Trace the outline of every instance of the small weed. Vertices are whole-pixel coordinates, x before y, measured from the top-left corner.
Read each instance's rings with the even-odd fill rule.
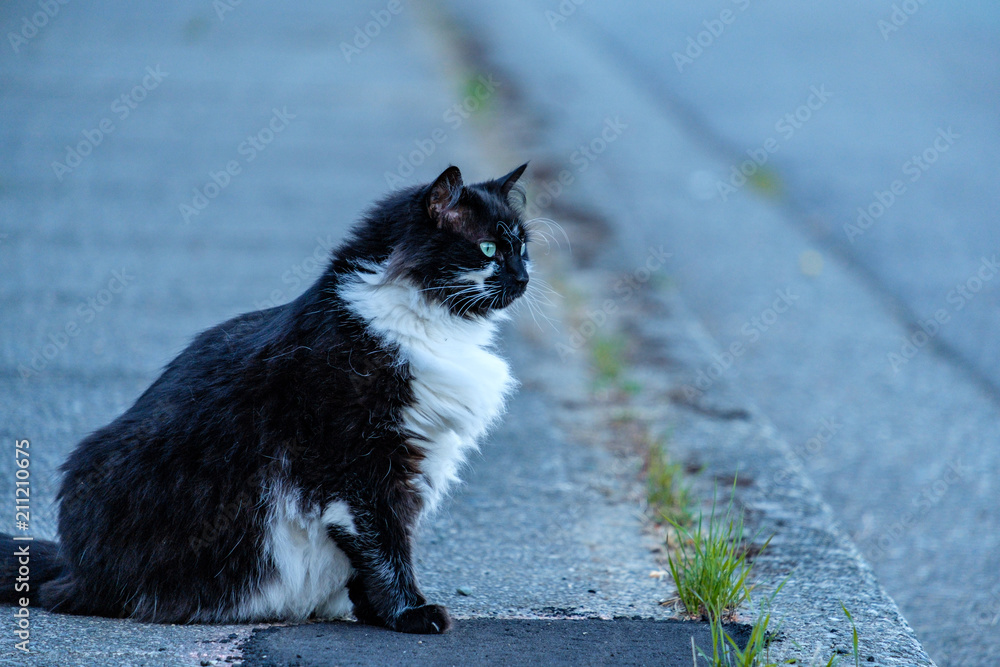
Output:
[[[783,189],[781,180],[776,172],[763,166],[747,179],[749,184],[760,193],[769,198],[775,198],[780,196]]]
[[[597,381],[599,385],[614,384],[620,377],[623,371],[626,342],[623,336],[610,336],[608,337],[595,337],[592,342],[591,349],[592,362],[597,375]]]
[[[210,29],[210,24],[204,17],[196,16],[188,20],[183,27],[183,35],[186,42],[191,43],[198,42],[207,34]]]
[[[625,428],[636,425],[639,421],[639,417],[633,409],[629,407],[614,409],[609,417],[610,424],[618,428]]]
[[[643,387],[640,382],[633,380],[626,380],[621,383],[620,387],[623,392],[630,396],[636,396],[642,392]]]
[[[852,642],[853,654],[855,661],[855,667],[860,667],[859,645],[857,629],[851,614],[847,609],[845,605],[841,601],[841,606],[844,613],[851,625],[852,629]]]
[[[770,638],[777,633],[780,627],[771,632],[769,628],[772,619],[771,608],[774,599],[786,583],[787,579],[761,604],[760,612],[753,626],[745,647],[741,649],[738,643],[726,631],[721,620],[721,614],[715,614],[711,626],[713,646],[713,655],[709,656],[699,649],[699,653],[715,667],[778,667],[779,663],[772,661],[770,655]],[[861,667],[857,629],[852,616],[842,602],[841,607],[852,628],[852,651],[855,667]],[[822,667],[837,667],[840,663],[840,655],[832,655]],[[819,666],[821,657],[817,654],[809,664]],[[788,659],[783,664],[798,664],[796,660]]]
[[[711,658],[701,651],[703,657],[711,660],[712,667],[777,667],[777,663],[770,662],[769,643],[772,634],[769,630],[772,617],[769,605],[784,584],[783,582],[761,607],[760,612],[745,646],[741,648],[735,639],[726,632],[721,620],[722,614],[717,612],[712,614],[711,630],[713,645],[713,654]]]
[[[769,643],[780,627],[771,630],[773,600],[788,582],[787,578],[763,601],[746,643],[743,648],[726,630],[722,620],[734,613],[740,605],[751,601],[751,587],[747,580],[752,565],[747,560],[742,512],[736,517],[734,510],[736,480],[723,517],[716,521],[716,504],[714,499],[707,526],[702,515],[691,529],[687,529],[675,520],[669,520],[679,538],[680,545],[676,555],[668,554],[669,569],[676,585],[679,599],[689,614],[709,620],[713,645],[711,656],[696,648],[692,638],[692,661],[697,666],[697,653],[714,667],[778,667],[779,663],[771,661]],[[854,665],[860,667],[859,639],[856,625],[850,612],[841,601],[841,608],[851,627]],[[832,655],[824,667],[837,667],[840,663],[840,655]],[[656,455],[663,462],[662,448],[655,456],[651,447],[651,480]],[[820,656],[817,652],[810,665],[819,665]],[[759,551],[766,549],[770,542],[769,537]],[[795,660],[789,659],[782,664],[797,664]]]
[[[712,620],[732,612],[749,598],[750,588],[747,578],[751,568],[744,543],[744,522],[742,513],[735,517],[734,504],[734,492],[721,520],[716,520],[716,505],[714,500],[708,522],[702,514],[690,529],[675,521],[670,521],[680,538],[678,552],[668,554],[668,566],[678,591],[678,597],[689,614]],[[760,550],[767,547],[770,537]]]
[[[491,105],[491,101],[492,91],[484,91],[483,82],[486,77],[477,73],[470,73],[465,79],[461,87],[461,95],[466,101],[465,109],[472,114],[483,114],[487,112]]]
[[[650,443],[647,476],[647,501],[657,514],[673,524],[689,525],[692,519],[691,507],[693,503],[690,488],[684,479],[684,470],[681,464],[670,461],[661,442]]]

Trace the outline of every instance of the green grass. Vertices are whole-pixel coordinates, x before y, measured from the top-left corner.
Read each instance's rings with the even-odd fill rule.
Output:
[[[711,660],[712,667],[776,667],[777,664],[770,661],[768,644],[771,636],[770,627],[772,617],[770,609],[770,602],[780,589],[780,585],[778,589],[768,600],[767,604],[761,606],[761,611],[752,627],[750,636],[745,646],[741,649],[738,643],[726,632],[719,614],[711,623],[711,629],[713,645],[713,655],[709,656],[702,651],[702,656]]]
[[[841,606],[844,613],[851,625],[852,629],[852,641],[853,655],[855,662],[855,667],[860,667],[859,644],[857,629],[852,616],[842,601]]]
[[[625,380],[620,383],[621,391],[630,396],[636,396],[642,392],[643,387],[641,383],[635,380]]]
[[[470,72],[465,78],[461,85],[461,94],[464,99],[472,99],[478,101],[478,105],[469,111],[473,115],[478,115],[485,114],[493,105],[492,97],[497,93],[483,90],[482,78],[487,78],[476,72]]]
[[[691,490],[685,479],[683,467],[678,463],[670,461],[661,442],[650,443],[647,473],[647,501],[656,514],[673,524],[688,526],[693,518],[691,510],[693,504]]]
[[[725,630],[720,617],[712,621],[711,628],[713,644],[713,653],[711,657],[699,649],[699,653],[715,667],[778,667],[779,663],[772,661],[769,652],[770,638],[777,633],[780,626],[772,632],[770,626],[772,619],[771,606],[775,597],[785,585],[786,579],[761,605],[759,614],[753,626],[745,647],[741,649],[738,644]],[[851,614],[841,602],[841,607],[852,628],[852,651],[855,667],[861,666],[857,630]],[[832,655],[822,667],[837,667],[840,663],[840,655]],[[801,664],[797,661],[788,660],[783,664]],[[818,661],[809,665],[819,665]]]
[[[777,198],[782,194],[783,188],[781,180],[778,173],[766,167],[761,167],[752,175],[747,180],[750,186],[766,197],[773,198]]]
[[[183,31],[184,39],[189,43],[199,42],[209,31],[211,26],[207,20],[201,16],[195,16],[190,19],[184,24]]]
[[[622,336],[598,336],[591,341],[591,354],[592,362],[599,386],[605,386],[616,383],[621,377],[625,364],[626,339]]]
[[[668,566],[678,591],[678,596],[687,613],[712,621],[732,613],[749,598],[750,588],[748,577],[752,565],[748,562],[743,515],[734,511],[732,496],[724,514],[717,521],[715,500],[708,520],[702,514],[690,528],[675,521],[671,521],[679,539],[679,546],[676,551],[668,554]],[[761,549],[767,547],[770,537]]]

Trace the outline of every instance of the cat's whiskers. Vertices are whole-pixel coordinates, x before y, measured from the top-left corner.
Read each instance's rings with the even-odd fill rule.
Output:
[[[539,302],[543,297],[545,300],[540,302],[550,306],[555,306],[552,302],[539,291],[539,287],[529,283],[525,292],[515,303],[515,312],[519,312],[522,302],[527,310],[533,321],[540,331],[544,331],[544,327],[540,323],[538,318],[542,319],[556,331],[559,331],[552,319],[544,311]]]
[[[497,299],[499,299],[502,294],[503,290],[485,291],[474,303],[478,305],[480,303],[485,303],[488,298],[490,300],[486,307],[488,311],[493,309],[496,303]]]
[[[552,287],[550,283],[541,278],[534,276],[532,276],[529,286],[534,286],[543,289],[548,292],[556,295],[562,297],[560,293]]]
[[[547,305],[555,307],[556,303],[550,297],[562,298],[561,294],[539,279],[535,279],[529,284],[526,291],[534,298]]]
[[[465,283],[458,283],[439,285],[418,289],[417,291],[422,293],[425,292],[440,290],[456,289],[465,287],[469,286],[467,282]]]
[[[476,285],[470,285],[450,294],[444,299],[445,303],[453,302],[457,305],[460,300],[469,300],[470,302],[462,312],[467,312],[476,303],[478,299],[488,294],[488,290],[484,286]]]
[[[524,226],[531,240],[536,236],[545,241],[547,255],[551,250],[551,246],[553,243],[561,250],[562,244],[554,232],[557,231],[565,241],[567,249],[572,255],[572,246],[568,235],[563,227],[558,223],[550,218],[540,217],[535,217],[524,222]],[[541,229],[539,225],[545,225],[545,230]]]
[[[498,221],[498,223],[501,227],[507,234],[508,236],[513,237],[517,236],[508,226],[505,221]]]
[[[492,298],[488,307],[489,311],[493,309],[498,299],[504,296],[505,290],[501,287]]]

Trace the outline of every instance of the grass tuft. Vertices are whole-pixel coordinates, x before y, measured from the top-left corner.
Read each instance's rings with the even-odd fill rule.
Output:
[[[774,171],[766,167],[762,167],[746,179],[749,185],[763,195],[769,198],[778,198],[782,193],[783,189],[783,185],[779,175]]]
[[[769,597],[764,600],[745,646],[741,649],[737,642],[724,628],[721,614],[715,614],[711,624],[711,630],[713,645],[713,653],[711,657],[699,649],[699,653],[714,667],[778,667],[779,663],[772,661],[769,648],[771,639],[780,629],[780,625],[772,633],[770,626],[772,619],[771,607],[774,599],[788,581],[787,577]],[[852,651],[855,667],[861,666],[857,628],[851,614],[841,601],[842,609],[852,628]],[[829,657],[822,667],[836,667],[840,664],[841,656],[835,654]],[[809,664],[819,666],[821,659],[818,652]],[[789,659],[784,664],[798,663]]]
[[[737,516],[733,508],[734,498],[732,496],[723,516],[717,521],[715,500],[707,522],[702,514],[690,528],[676,521],[670,521],[680,539],[678,549],[668,554],[668,566],[678,591],[678,597],[688,613],[711,621],[732,613],[749,598],[750,588],[748,577],[751,567],[747,559],[742,512]],[[770,542],[770,537],[761,549]]]
[[[852,641],[853,655],[855,662],[855,667],[860,667],[859,642],[857,629],[852,616],[842,601],[841,606],[844,613],[851,625],[852,631]]]
[[[464,80],[461,86],[461,95],[466,102],[465,109],[472,115],[482,115],[489,111],[492,106],[492,93],[485,89],[483,83],[484,76],[474,72],[470,72]]]
[[[598,386],[614,385],[619,379],[625,366],[624,358],[626,347],[626,339],[622,336],[598,336],[593,339],[591,349],[592,363],[596,373]]]
[[[770,603],[781,587],[761,606],[760,613],[752,627],[750,636],[742,649],[735,639],[726,632],[722,623],[721,616],[717,616],[711,623],[711,630],[713,645],[713,654],[711,658],[702,651],[702,656],[711,660],[712,667],[777,667],[777,663],[771,662],[769,652],[769,644],[772,634],[769,630],[772,617],[770,609]]]
[[[656,514],[672,524],[688,526],[693,518],[691,508],[693,504],[691,490],[685,479],[683,465],[670,461],[661,442],[650,443],[647,473],[647,501]]]

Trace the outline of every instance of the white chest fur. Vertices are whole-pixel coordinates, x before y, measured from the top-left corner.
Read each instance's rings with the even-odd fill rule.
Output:
[[[354,312],[368,323],[369,328],[387,342],[395,344],[409,367],[414,401],[404,412],[404,428],[418,437],[414,443],[425,451],[426,457],[422,464],[422,488],[426,510],[433,510],[458,478],[458,472],[468,453],[502,413],[506,397],[516,384],[505,361],[495,354],[491,348],[497,320],[470,320],[454,316],[443,306],[429,302],[416,287],[401,281],[384,282],[381,271],[372,274],[360,273],[358,278],[340,287],[340,294]]]

